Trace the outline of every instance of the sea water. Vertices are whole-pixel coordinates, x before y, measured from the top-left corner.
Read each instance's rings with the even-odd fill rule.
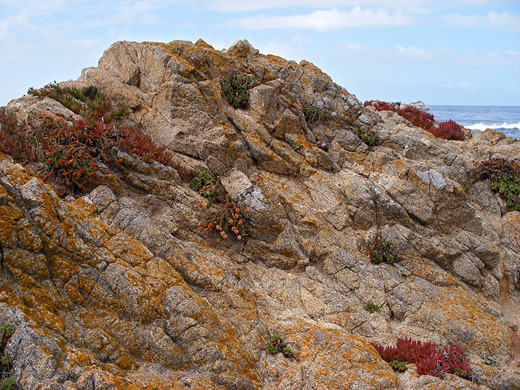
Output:
[[[503,132],[505,135],[520,139],[520,106],[454,106],[432,105],[429,112],[434,115],[434,119],[440,122],[451,120],[473,131],[483,131],[488,128],[492,128]]]

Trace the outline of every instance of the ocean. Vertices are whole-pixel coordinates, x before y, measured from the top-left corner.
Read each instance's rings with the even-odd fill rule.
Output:
[[[434,115],[434,119],[440,122],[451,120],[465,127],[474,131],[483,131],[488,128],[492,128],[503,132],[505,135],[520,139],[520,106],[454,106],[432,105],[429,112]]]

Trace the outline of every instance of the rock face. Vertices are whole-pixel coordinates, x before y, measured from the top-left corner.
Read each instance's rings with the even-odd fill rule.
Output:
[[[78,80],[66,84],[74,87],[97,86],[119,106],[129,107],[127,123],[136,123],[173,153],[183,171],[142,162],[125,155],[122,169],[112,172],[113,180],[74,200],[61,200],[51,188],[5,155],[0,155],[0,241],[3,252],[0,301],[0,323],[10,323],[15,330],[5,349],[13,361],[13,375],[22,389],[419,389],[520,389],[520,212],[511,212],[485,182],[475,182],[473,162],[495,156],[520,159],[520,143],[488,131],[467,136],[465,141],[441,141],[391,112],[378,113],[368,108],[309,62],[298,63],[259,53],[245,41],[238,41],[227,50],[217,51],[203,42],[173,42],[168,44],[117,42],[106,51],[96,68],[85,69]],[[379,357],[371,342],[392,345],[399,336],[465,347],[472,366],[473,383],[449,374],[443,379],[417,375],[413,369],[400,375]],[[248,211],[248,239],[216,241],[198,230],[211,209],[198,206],[206,201],[183,179],[207,170],[220,180],[230,200]],[[220,79],[231,71],[240,71],[256,78],[247,109],[235,109],[224,99]],[[31,120],[37,112],[55,114],[66,109],[48,98],[23,97],[7,105],[21,119]],[[371,263],[366,246],[376,234],[394,244],[398,263]],[[273,336],[280,336],[293,353],[291,358],[265,349]],[[382,143],[368,148],[354,132],[358,129],[375,132]],[[309,107],[320,110],[322,119],[312,124],[304,116]],[[369,313],[363,308],[368,302],[380,306],[380,312]]]

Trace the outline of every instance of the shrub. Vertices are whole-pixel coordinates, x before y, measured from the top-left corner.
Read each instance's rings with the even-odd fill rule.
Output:
[[[476,172],[476,180],[489,180],[491,189],[499,194],[506,202],[509,210],[516,210],[520,211],[520,166],[517,162],[511,161],[501,158],[495,158],[474,163],[477,165]]]
[[[147,162],[156,161],[165,165],[175,167],[165,148],[157,146],[148,135],[144,134],[136,127],[118,129],[113,121],[124,114],[124,109],[114,110],[110,101],[94,87],[79,89],[63,88],[55,84],[50,84],[40,90],[30,89],[29,93],[42,98],[47,97],[57,100],[73,111],[81,115],[83,119],[75,120],[71,124],[61,115],[41,117],[43,125],[38,128],[23,123],[19,124],[15,117],[4,110],[0,111],[0,151],[10,155],[18,162],[23,164],[32,163],[40,163],[44,166],[39,172],[42,179],[51,180],[65,187],[67,193],[86,191],[89,184],[98,184],[102,181],[96,173],[104,165],[119,167],[122,161],[116,158],[117,150],[123,150]]]
[[[434,116],[415,107],[408,105],[404,106],[400,103],[391,103],[379,101],[367,101],[364,103],[364,107],[371,106],[375,107],[377,111],[391,111],[395,112],[399,115],[411,122],[414,126],[419,127],[432,133],[435,137],[450,140],[464,140],[464,133],[460,125],[451,120],[440,123],[438,127],[435,125]]]
[[[469,363],[466,357],[464,348],[449,346],[440,349],[435,343],[416,341],[406,338],[404,339],[398,338],[395,347],[384,347],[376,343],[372,344],[384,360],[390,363],[393,368],[399,364],[391,362],[416,363],[417,374],[435,376],[443,378],[446,373],[451,373],[466,379],[470,378],[471,372]]]
[[[244,108],[248,106],[249,102],[249,89],[253,87],[257,84],[255,79],[251,76],[243,74],[237,71],[234,71],[222,79],[221,82],[222,89],[227,100],[234,108]]]

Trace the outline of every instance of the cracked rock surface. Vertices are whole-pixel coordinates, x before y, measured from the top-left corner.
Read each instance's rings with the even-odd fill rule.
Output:
[[[379,113],[364,107],[355,97],[306,60],[298,63],[259,53],[245,41],[238,41],[227,50],[218,51],[203,42],[172,42],[168,44],[117,42],[105,52],[97,67],[84,70],[80,79],[63,84],[78,87],[94,85],[109,96],[116,106],[128,107],[127,123],[137,123],[157,142],[168,147],[184,171],[146,163],[126,155],[120,170],[111,172],[112,179],[77,199],[60,200],[55,191],[7,156],[0,155],[0,240],[3,256],[0,277],[0,323],[10,323],[15,330],[5,349],[12,360],[14,376],[22,389],[88,390],[93,389],[500,389],[520,387],[520,212],[508,212],[505,203],[483,182],[474,181],[474,162],[496,156],[520,159],[520,143],[492,130],[467,135],[465,141],[441,141],[390,112]],[[474,375],[472,383],[448,373],[444,379],[418,375],[413,368],[402,374],[393,371],[370,344],[374,341],[387,346],[404,337],[465,347]],[[198,205],[207,203],[184,179],[205,170],[217,176],[230,199],[248,212],[249,234],[246,240],[215,240],[197,229],[210,210]],[[247,109],[233,109],[222,94],[220,80],[230,70],[239,70],[256,78]],[[52,115],[65,110],[59,103],[28,97],[17,99],[6,107],[27,121],[42,110]],[[397,248],[399,262],[374,264],[368,257],[367,244],[377,231]],[[266,346],[278,334],[294,356],[268,353]],[[374,131],[382,143],[368,148],[353,131],[358,128]],[[319,107],[325,119],[310,125],[305,119],[305,107]],[[370,301],[381,309],[371,314],[363,307]]]

